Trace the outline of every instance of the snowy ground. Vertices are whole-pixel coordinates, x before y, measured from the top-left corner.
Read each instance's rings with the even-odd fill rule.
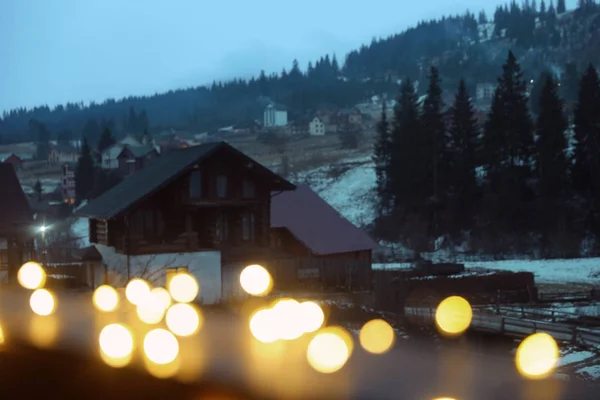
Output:
[[[77,246],[81,248],[85,247],[90,246],[89,237],[89,223],[87,218],[77,218],[71,226],[70,230],[71,234],[77,241]]]
[[[298,183],[306,183],[320,196],[337,210],[343,216],[357,226],[362,227],[371,224],[375,217],[375,177],[374,164],[370,156],[346,160],[342,162],[318,168],[300,173],[294,180]]]
[[[589,351],[583,351],[573,347],[567,347],[560,350],[561,356],[557,368],[558,373],[564,373],[570,376],[585,380],[600,380],[600,354]]]

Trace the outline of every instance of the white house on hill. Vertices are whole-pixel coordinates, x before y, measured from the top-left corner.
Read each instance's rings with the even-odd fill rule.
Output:
[[[320,118],[316,117],[314,118],[313,118],[309,124],[309,135],[312,136],[321,136],[325,135],[325,124]]]
[[[264,109],[263,122],[264,127],[276,127],[287,126],[288,122],[288,117],[287,110],[283,106],[272,104],[270,104]]]

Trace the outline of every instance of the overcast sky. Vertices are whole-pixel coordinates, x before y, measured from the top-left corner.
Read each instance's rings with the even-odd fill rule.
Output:
[[[118,98],[130,95],[140,95],[208,83],[214,80],[256,74],[262,69],[272,73],[290,65],[296,57],[303,68],[312,60],[326,53],[337,53],[341,62],[347,52],[375,38],[398,32],[420,20],[464,12],[467,8],[476,13],[484,7],[490,16],[499,0],[429,0],[423,1],[377,0],[359,1],[343,0],[51,0],[0,0],[0,110],[23,106],[29,107],[42,104],[54,105],[71,101],[101,101],[109,97]]]

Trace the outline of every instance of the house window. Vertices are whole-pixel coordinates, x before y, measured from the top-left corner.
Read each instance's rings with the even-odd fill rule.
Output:
[[[244,214],[242,221],[242,237],[243,241],[249,241],[253,242],[255,239],[255,217],[253,212],[249,212]]]
[[[255,187],[253,182],[249,180],[244,180],[243,183],[243,198],[254,198],[255,196]]]
[[[202,175],[201,171],[193,171],[191,175],[190,176],[190,181],[189,185],[190,189],[190,198],[195,199],[202,197]]]
[[[215,232],[215,242],[219,243],[223,243],[227,241],[229,232],[228,219],[226,214],[222,214],[217,217]]]
[[[221,175],[217,176],[217,196],[221,198],[226,198],[227,196],[227,177],[224,175]]]

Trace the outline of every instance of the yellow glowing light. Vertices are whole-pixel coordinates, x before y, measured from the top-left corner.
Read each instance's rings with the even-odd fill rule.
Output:
[[[27,289],[34,290],[43,287],[46,281],[46,274],[44,270],[38,263],[32,262],[27,262],[19,269],[18,274],[18,280],[21,285],[22,286]]]
[[[166,310],[164,306],[163,300],[155,293],[150,292],[148,295],[143,298],[136,308],[136,312],[139,319],[143,322],[147,324],[156,324],[160,322],[163,318]]]
[[[165,309],[165,310],[169,308],[171,305],[172,301],[171,296],[168,291],[164,288],[160,287],[156,287],[151,290],[151,293],[159,298]]]
[[[186,273],[181,273],[176,275],[170,280],[168,289],[170,293],[172,298],[176,301],[182,303],[188,303],[194,300],[197,296],[199,292],[199,287],[198,283],[195,278],[191,275]]]
[[[468,301],[460,296],[451,296],[442,301],[437,308],[435,316],[437,326],[444,332],[452,335],[459,334],[467,330],[470,325],[472,318],[472,310]]]
[[[351,353],[351,349],[344,338],[335,331],[331,330],[325,330],[316,334],[309,344],[307,351],[307,359],[310,365],[317,371],[323,373],[332,373],[341,369],[345,364],[349,358]]]
[[[309,333],[314,332],[321,328],[324,322],[325,318],[323,311],[319,305],[312,301],[306,301],[301,303],[300,304],[299,311],[303,329],[305,333]]]
[[[46,316],[50,315],[54,312],[56,304],[55,298],[52,293],[45,289],[36,289],[32,294],[30,298],[30,305],[33,312],[41,316]]]
[[[167,364],[175,360],[179,352],[179,345],[175,336],[169,331],[162,329],[154,329],[146,334],[143,345],[145,356],[152,362],[156,364]]]
[[[536,333],[526,338],[519,346],[516,355],[516,364],[520,373],[526,377],[536,379],[544,378],[550,374],[557,364],[559,356],[559,351],[558,346],[553,337],[546,333]]]
[[[136,278],[132,280],[127,284],[125,292],[127,300],[134,305],[138,305],[147,297],[150,292],[150,286],[145,280]]]
[[[270,273],[263,267],[259,265],[249,265],[240,273],[240,283],[243,289],[249,294],[256,296],[262,296],[266,295],[271,291],[273,283]]]
[[[388,351],[393,345],[395,341],[395,333],[393,329],[386,321],[379,319],[375,319],[366,323],[362,328],[359,335],[359,340],[362,347],[368,352],[375,354],[382,354]]]
[[[277,322],[275,318],[275,315],[272,309],[262,309],[253,314],[250,320],[250,329],[253,336],[259,341],[265,343],[272,343],[279,339],[278,332]]]
[[[0,345],[4,344],[5,340],[4,333],[2,328],[0,325]]]
[[[119,295],[115,289],[108,285],[102,285],[95,290],[93,297],[93,302],[96,308],[101,311],[108,312],[114,311],[118,305],[119,301]]]
[[[166,314],[166,322],[167,326],[175,335],[182,336],[189,336],[197,332],[201,328],[202,322],[202,317],[193,306],[185,303],[181,303],[173,305],[169,308]]]
[[[282,299],[276,303],[272,310],[276,324],[278,338],[285,340],[294,340],[300,337],[304,332],[303,320],[300,318],[301,312],[300,303],[293,299]]]
[[[99,344],[103,360],[113,367],[121,367],[126,365],[130,360],[132,355],[134,344],[133,337],[130,331],[125,326],[118,324],[112,324],[103,328],[99,336]]]

